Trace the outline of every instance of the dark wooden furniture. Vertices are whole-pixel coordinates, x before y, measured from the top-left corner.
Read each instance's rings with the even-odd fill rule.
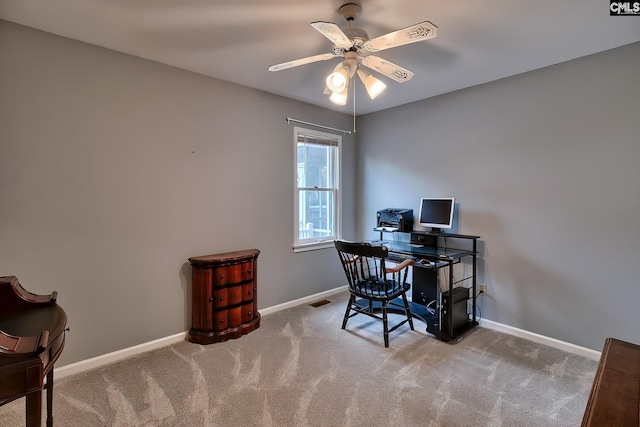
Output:
[[[388,249],[384,246],[373,246],[367,243],[359,243],[340,241],[334,241],[335,245],[347,278],[350,297],[342,324],[342,330],[346,327],[348,319],[358,314],[363,314],[383,321],[384,346],[389,347],[389,333],[405,323],[409,323],[411,330],[414,330],[412,318],[406,294],[410,289],[410,285],[407,281],[408,267],[414,264],[413,260],[407,259],[395,267],[388,259]],[[388,325],[388,306],[401,309],[406,318],[389,329]],[[397,304],[393,300],[401,297],[402,305]],[[382,312],[382,318],[376,313]],[[366,301],[364,305],[359,299]]]
[[[257,308],[257,258],[260,252],[256,249],[244,250],[189,258],[192,268],[192,327],[188,334],[188,338],[192,343],[207,344],[237,338],[258,328],[260,324],[260,315]]]
[[[53,367],[63,350],[67,317],[63,309],[56,304],[57,292],[50,295],[35,295],[23,289],[15,276],[0,277],[0,406],[21,397],[26,397],[26,427],[41,427],[42,393],[46,375],[47,405],[47,427],[53,427],[52,407],[53,391]]]
[[[600,360],[583,419],[582,426],[598,427],[617,426],[627,427],[640,425],[640,346],[612,338],[607,338]]]

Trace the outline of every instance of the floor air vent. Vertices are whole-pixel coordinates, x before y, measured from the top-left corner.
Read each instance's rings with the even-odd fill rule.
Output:
[[[326,300],[322,300],[315,302],[309,304],[309,305],[315,308],[325,305],[330,303],[331,301],[324,299]]]

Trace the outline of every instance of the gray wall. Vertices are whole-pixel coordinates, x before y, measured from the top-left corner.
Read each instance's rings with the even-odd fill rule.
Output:
[[[339,286],[344,281],[333,249],[294,254],[292,250],[292,127],[283,120],[288,116],[345,129],[351,128],[351,118],[334,112],[0,21],[0,275],[16,275],[27,289],[40,294],[57,290],[72,328],[60,366],[183,331],[190,327],[190,256],[254,247],[259,248],[259,306],[266,307]],[[417,207],[421,196],[455,196],[459,204],[456,232],[482,235],[480,279],[488,285],[489,295],[481,300],[482,316],[502,323],[598,350],[608,335],[640,343],[637,278],[640,249],[639,145],[640,43],[615,50],[359,118],[357,137],[344,137],[344,213],[346,238],[374,238],[375,210],[387,207]]]
[[[190,256],[251,248],[260,248],[258,284],[259,307],[264,308],[345,284],[334,249],[293,254],[293,127],[285,122],[287,116],[349,130],[351,117],[141,59],[0,21],[0,275],[15,275],[28,290],[37,293],[59,292],[59,302],[67,312],[71,329],[60,366],[184,331],[190,327]],[[343,166],[345,235],[354,236],[354,203],[355,137],[345,137]]]
[[[482,236],[480,281],[487,284],[489,296],[481,298],[482,314],[485,318],[600,351],[606,337],[612,336],[640,343],[640,269],[640,79],[640,42],[628,46],[359,118],[358,195],[359,236],[372,238],[376,210],[387,207],[409,207],[417,211],[421,196],[456,196],[458,232]]]

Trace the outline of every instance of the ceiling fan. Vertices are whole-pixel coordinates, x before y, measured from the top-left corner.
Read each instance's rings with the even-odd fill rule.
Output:
[[[386,85],[365,70],[360,68],[360,64],[400,83],[410,80],[413,76],[413,72],[398,65],[370,53],[434,38],[437,34],[437,28],[433,23],[426,21],[371,39],[364,30],[352,27],[353,22],[361,13],[361,5],[354,3],[346,3],[340,7],[339,14],[348,22],[349,27],[341,30],[335,23],[318,21],[309,24],[327,38],[334,44],[331,53],[325,53],[269,66],[268,71],[278,71],[314,62],[328,60],[339,56],[344,59],[326,79],[325,94],[329,94],[332,102],[341,105],[346,105],[348,85],[350,78],[357,73],[364,85],[369,96],[373,99],[383,91]]]

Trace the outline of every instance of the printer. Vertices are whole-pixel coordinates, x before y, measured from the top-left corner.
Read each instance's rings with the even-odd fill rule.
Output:
[[[392,231],[411,232],[413,229],[414,218],[413,217],[413,209],[390,208],[377,211],[377,224],[376,228],[382,231]]]

